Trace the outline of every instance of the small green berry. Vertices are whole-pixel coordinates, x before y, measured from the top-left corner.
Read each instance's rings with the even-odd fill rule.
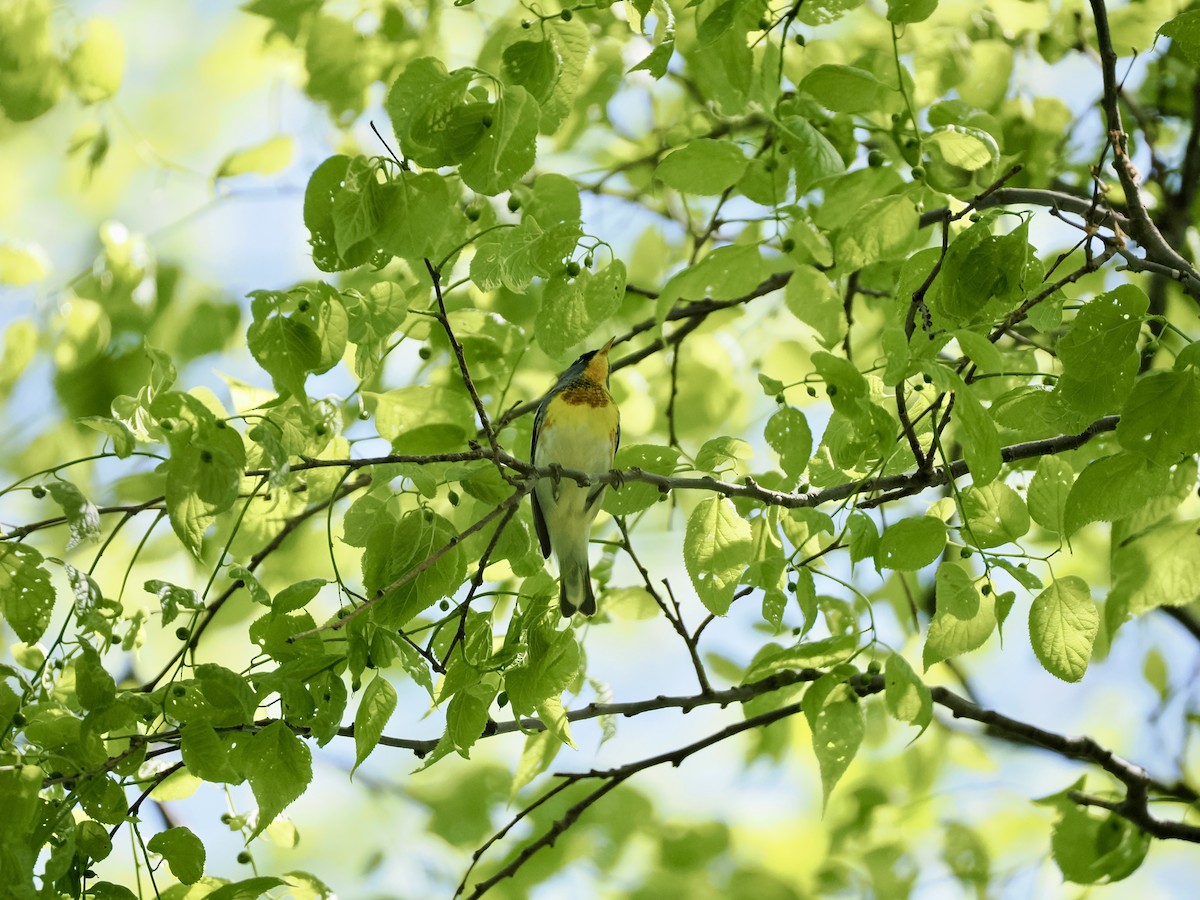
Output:
[[[236,861],[240,864],[249,864],[252,858],[250,853],[247,851],[242,851],[237,854]]]
[[[326,435],[328,430],[323,424],[317,424],[314,428],[314,434],[319,437],[322,437]]]
[[[175,631],[175,635],[178,640],[185,641],[189,640],[191,635],[189,629],[180,625]]]
[[[986,584],[981,588],[981,592],[983,596],[988,596],[992,594],[992,587],[990,584]]]
[[[220,817],[220,821],[224,824],[229,825],[232,821],[232,816],[228,813],[223,813]]]
[[[797,582],[793,581],[789,581],[787,585],[788,591],[794,593],[797,591]]]
[[[27,722],[26,717],[21,713],[17,712],[12,715],[11,720],[12,724],[17,727],[23,727]]]
[[[836,396],[838,392],[837,385],[828,385],[826,389],[827,395],[831,397]]]
[[[804,35],[800,34],[796,34],[793,39],[795,44],[801,47],[805,46],[806,42]]]
[[[873,660],[868,665],[867,671],[871,675],[878,675],[882,669],[881,664],[877,661]]]
[[[529,30],[532,26],[532,22],[529,20],[522,20],[521,25],[522,29]]]
[[[457,506],[460,501],[460,497],[458,493],[452,490],[448,492],[448,499],[449,503],[453,506]]]
[[[919,166],[913,166],[911,172],[913,178],[918,180],[923,179],[925,175],[925,171],[924,167],[917,165]]]
[[[432,351],[430,347],[426,346],[422,346],[418,352],[419,357],[423,360],[429,360],[432,355]]]
[[[573,16],[573,11],[569,9],[565,9],[560,12],[560,18],[564,21],[568,22],[572,20]]]
[[[447,611],[449,608],[449,604],[448,600],[442,600],[439,605],[440,611]]]
[[[933,384],[933,377],[928,374],[923,374],[923,380],[925,384]]]
[[[517,196],[510,195],[507,201],[507,207],[511,212],[515,212],[519,210],[521,206],[521,201]]]
[[[781,249],[786,253],[790,253],[794,250],[796,245],[795,242],[792,238],[785,238],[781,243]]]
[[[466,209],[466,216],[470,222],[475,222],[480,218],[481,212],[478,207],[472,206]]]
[[[39,485],[32,488],[31,493],[35,499],[43,499],[47,494],[46,489]]]
[[[175,685],[172,689],[172,695],[176,698],[181,698],[187,695],[187,688],[182,685]]]
[[[775,396],[776,402],[781,405],[785,403],[785,399],[784,394],[780,393]]]
[[[508,704],[509,700],[508,695],[506,691],[501,691],[497,697],[497,706],[500,708],[504,708]]]
[[[594,259],[593,255],[589,253],[585,256],[584,260],[584,264],[586,268],[591,269],[594,264]]]
[[[565,269],[567,275],[572,278],[576,277],[580,271],[580,267],[578,263],[573,260],[567,262]]]
[[[298,304],[298,311],[302,313],[306,312],[310,309],[310,305],[306,299]]]
[[[215,427],[219,429],[223,429],[227,428],[227,423],[223,420],[217,420]]]
[[[959,552],[961,558],[965,559],[969,559],[973,554],[973,550],[968,547],[962,547]]]
[[[925,385],[922,383],[918,383],[913,386],[913,390],[918,392],[923,391]]]
[[[816,388],[809,384],[806,388],[806,393],[811,397],[816,397],[817,393]]]
[[[763,18],[758,21],[757,26],[758,30],[763,31],[769,31],[772,27],[772,23],[765,18]]]
[[[884,165],[886,161],[886,157],[884,153],[876,148],[869,151],[867,158],[868,165],[871,167],[880,167]]]
[[[169,432],[173,431],[173,423],[169,420],[164,420],[159,424],[163,431]]]

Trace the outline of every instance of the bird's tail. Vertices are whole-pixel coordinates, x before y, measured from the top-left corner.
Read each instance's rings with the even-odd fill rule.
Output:
[[[581,549],[564,554],[559,558],[560,578],[560,609],[563,617],[570,617],[577,611],[586,616],[593,616],[597,610],[596,602],[590,575],[590,569],[586,542]]]

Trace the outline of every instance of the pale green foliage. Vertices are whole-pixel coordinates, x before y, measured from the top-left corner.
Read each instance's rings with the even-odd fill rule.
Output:
[[[1105,145],[1117,128],[1091,100],[1106,93],[1092,4],[719,0],[531,5],[249,0],[210,46],[191,37],[152,48],[124,3],[92,20],[43,0],[0,0],[0,139],[6,152],[0,280],[17,309],[2,338],[0,393],[7,430],[0,444],[0,688],[0,895],[186,898],[320,897],[364,894],[420,870],[408,890],[449,896],[469,864],[463,890],[510,898],[621,891],[632,897],[908,896],[928,889],[989,896],[1050,854],[1040,887],[1163,879],[1152,840],[1200,837],[1184,814],[1198,780],[1189,747],[1196,711],[1180,693],[1194,662],[1160,631],[1195,626],[1200,587],[1200,356],[1197,347],[1195,63],[1200,59],[1200,13],[1158,0],[1109,9],[1127,144]],[[612,337],[610,392],[621,408],[620,474],[586,473],[600,505],[589,559],[599,614],[564,622],[529,503],[532,411],[559,371]],[[189,228],[212,213],[254,216],[264,194],[289,215],[230,227],[249,297],[226,297],[231,268],[209,270]],[[993,784],[1044,780],[1032,743],[1090,774],[1033,809]],[[680,776],[709,782],[694,809],[664,802],[656,775],[683,763]],[[229,795],[226,818],[207,822],[186,794]],[[795,790],[765,828],[754,790]],[[256,868],[236,878],[225,830],[240,835]],[[1052,730],[1064,704],[1092,742]],[[1107,728],[1110,709],[1138,713],[1137,730]],[[332,793],[354,822],[318,822]],[[191,205],[164,222],[156,197],[183,198]],[[409,828],[382,821],[398,794]],[[1113,171],[1125,145],[1141,172]],[[1088,80],[1056,96],[1062,72]],[[147,810],[168,802],[169,828]]]

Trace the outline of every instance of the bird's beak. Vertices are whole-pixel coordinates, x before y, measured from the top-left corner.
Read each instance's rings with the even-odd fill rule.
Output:
[[[598,351],[598,355],[605,355],[610,351],[614,344],[616,340],[616,336],[614,336]]]

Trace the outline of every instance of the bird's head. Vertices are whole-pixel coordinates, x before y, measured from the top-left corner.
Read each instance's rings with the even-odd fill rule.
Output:
[[[608,386],[610,371],[609,352],[616,340],[615,336],[599,349],[582,354],[568,369],[563,376],[564,380],[573,380],[577,378],[582,378],[594,383]]]

